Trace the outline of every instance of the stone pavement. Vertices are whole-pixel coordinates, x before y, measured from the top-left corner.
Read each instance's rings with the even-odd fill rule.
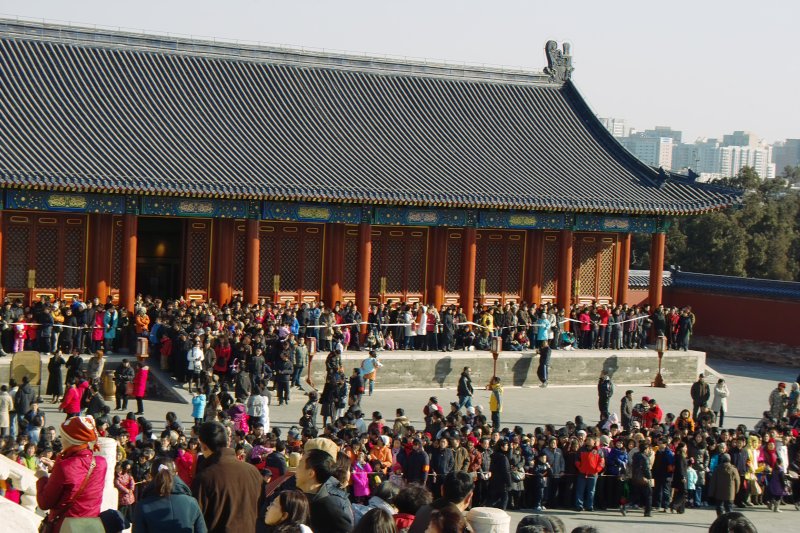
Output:
[[[552,386],[545,389],[537,387],[507,387],[504,396],[504,410],[501,421],[503,426],[521,425],[528,432],[546,423],[561,425],[580,413],[588,423],[595,423],[599,416],[595,386],[573,387]],[[729,411],[724,425],[729,428],[741,423],[752,427],[767,407],[769,394],[779,381],[789,382],[797,378],[798,368],[792,368],[708,359],[707,380],[715,384],[718,375],[724,376],[730,388]],[[570,529],[578,525],[590,523],[599,527],[601,531],[617,531],[622,527],[634,527],[636,531],[705,531],[715,517],[713,510],[689,510],[683,515],[664,515],[657,512],[653,518],[644,519],[640,513],[632,512],[625,518],[614,512],[576,513],[564,510],[549,511],[562,518]],[[446,388],[404,390],[400,389],[388,390],[381,388],[380,373],[374,395],[363,398],[362,407],[368,415],[377,409],[389,421],[393,421],[396,407],[403,407],[414,425],[422,425],[422,409],[429,396],[435,395],[443,405],[455,400],[455,380]],[[656,398],[666,412],[677,412],[691,405],[688,385],[670,386],[666,388],[632,387],[635,399],[647,395]],[[747,514],[761,531],[778,531],[792,528],[800,514],[790,507],[778,515],[763,509],[748,510]],[[164,429],[164,413],[174,410],[186,426],[191,423],[191,405],[145,400],[145,413],[157,430]],[[300,409],[306,398],[302,392],[293,389],[289,406],[272,407],[270,415],[272,425],[281,427],[284,432],[300,419]],[[480,389],[481,383],[476,383],[475,403],[488,407],[488,391]],[[49,404],[44,406],[49,418],[48,423],[60,422],[64,417]],[[617,387],[611,406],[617,411],[625,387]],[[526,513],[512,513],[514,526]],[[185,398],[189,397],[185,390],[177,389]],[[135,403],[130,401],[129,408],[135,409]],[[124,417],[125,412],[113,412]]]

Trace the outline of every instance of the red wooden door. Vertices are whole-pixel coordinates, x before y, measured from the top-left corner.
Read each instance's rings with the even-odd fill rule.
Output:
[[[30,302],[44,296],[59,298],[84,297],[86,281],[86,215],[48,214],[20,212],[22,213],[4,213],[3,285],[6,297],[17,298]]]
[[[425,296],[426,253],[428,232],[427,228],[413,228],[377,226],[372,228],[372,243],[370,285],[370,300],[384,303],[388,300],[410,302],[421,302]]]
[[[259,286],[260,297],[273,302],[290,302],[319,301],[322,281],[322,258],[324,225],[318,224],[270,222],[262,222],[260,226],[260,253]]]
[[[525,238],[525,232],[521,231],[487,230],[479,230],[476,237],[476,268],[475,293],[481,304],[494,304],[497,300],[502,304],[521,301]]]

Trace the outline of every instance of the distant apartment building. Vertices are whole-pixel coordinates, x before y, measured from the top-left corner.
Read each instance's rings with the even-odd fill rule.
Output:
[[[788,139],[784,141],[776,143],[773,147],[773,159],[778,175],[782,175],[786,166],[800,166],[800,139]]]
[[[624,147],[641,161],[653,167],[662,167],[666,170],[672,169],[672,154],[674,145],[672,137],[663,137],[649,136],[645,132],[641,133],[637,133],[618,139]]]
[[[703,178],[716,177],[731,177],[736,175],[743,167],[748,166],[753,168],[762,179],[773,179],[776,175],[776,166],[773,162],[773,151],[772,146],[761,143],[753,133],[741,131],[736,131],[731,134],[724,135],[722,142],[716,139],[709,139],[699,140],[692,144],[678,144],[673,151],[672,169],[683,172],[691,169]]]
[[[611,117],[598,117],[603,126],[615,137],[621,138],[622,137],[627,137],[630,133],[630,127],[627,125],[625,120]]]

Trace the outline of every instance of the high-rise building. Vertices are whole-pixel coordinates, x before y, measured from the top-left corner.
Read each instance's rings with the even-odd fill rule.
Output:
[[[641,161],[653,167],[663,167],[666,171],[672,168],[673,137],[661,137],[649,136],[644,133],[639,133],[618,139],[621,144]]]
[[[722,143],[715,139],[707,139],[699,140],[692,144],[678,144],[673,151],[672,169],[679,172],[685,172],[690,168],[699,175],[729,177],[735,176],[744,166],[752,167],[762,179],[770,179],[776,177],[776,166],[773,162],[772,146],[760,143],[753,133],[741,131],[736,131],[731,134],[724,135]]]
[[[773,158],[775,165],[777,174],[782,175],[786,166],[800,166],[800,139],[788,139],[774,145],[773,150]]]
[[[598,117],[603,126],[615,137],[619,138],[628,136],[630,132],[630,128],[624,119],[621,119],[609,117]]]
[[[746,146],[754,148],[759,147],[760,143],[757,137],[752,132],[739,131],[735,131],[731,134],[727,134],[723,136],[722,146]]]

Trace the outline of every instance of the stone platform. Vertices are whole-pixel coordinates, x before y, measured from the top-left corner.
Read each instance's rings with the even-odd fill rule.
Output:
[[[468,366],[472,369],[473,384],[476,388],[484,386],[492,376],[493,360],[490,351],[427,352],[423,351],[382,351],[379,356],[384,366],[378,372],[377,380],[382,388],[418,388],[422,389],[455,387],[463,367]],[[616,385],[650,385],[658,370],[658,359],[656,350],[552,350],[549,385],[554,386],[595,386],[602,370],[608,371]],[[537,375],[539,356],[534,351],[508,352],[499,354],[496,371],[504,386],[536,386],[540,384]],[[667,351],[663,357],[662,374],[668,384],[686,384],[694,382],[705,367],[706,353],[697,351]],[[366,352],[347,351],[343,355],[343,365],[348,376],[368,356]],[[312,378],[316,387],[321,389],[324,383],[324,359],[326,354],[319,353],[313,358]]]

